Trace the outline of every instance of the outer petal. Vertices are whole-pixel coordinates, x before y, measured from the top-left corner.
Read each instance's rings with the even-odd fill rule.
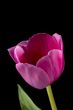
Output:
[[[16,64],[17,62],[17,61],[14,55],[14,52],[15,46],[10,48],[9,47],[8,51],[10,55],[15,62]]]
[[[57,41],[59,46],[62,51],[63,49],[63,45],[62,36],[56,33],[54,34],[53,35]]]
[[[26,58],[25,58],[27,55],[26,56],[27,52],[26,53],[27,49],[28,39],[27,41],[23,41],[19,43],[15,46],[8,49],[8,51],[10,55],[15,62],[15,63],[22,62],[26,62]]]
[[[26,54],[24,50],[21,46],[17,45],[15,48],[14,52],[14,56],[18,64],[18,62],[20,62],[25,63],[26,61]]]
[[[44,33],[39,33],[34,35],[29,39],[29,40],[27,48],[28,48],[28,53],[29,63],[36,64],[36,63],[38,60],[40,58],[45,55],[47,55],[49,50],[55,49],[59,49],[58,43],[57,43],[56,39],[48,34]]]
[[[21,63],[17,63],[19,64],[16,64],[16,68],[25,81],[29,84],[35,88],[42,89],[46,87],[49,83],[49,78],[46,72],[40,68],[30,64],[24,63],[26,64]]]
[[[24,47],[22,48],[27,48],[28,42],[28,40],[24,41],[20,41],[22,42],[18,43],[18,45]]]
[[[48,55],[41,58],[37,63],[37,67],[41,67],[45,72],[47,72],[48,75],[50,79],[50,83],[51,83],[58,79],[60,75],[61,75],[64,68],[64,59],[63,52],[61,50],[55,49],[50,51],[49,51]]]

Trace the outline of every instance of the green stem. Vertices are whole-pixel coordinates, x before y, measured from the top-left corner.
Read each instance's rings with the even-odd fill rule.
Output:
[[[51,85],[50,85],[47,87],[46,88],[49,99],[52,110],[58,110],[56,105],[52,91]]]

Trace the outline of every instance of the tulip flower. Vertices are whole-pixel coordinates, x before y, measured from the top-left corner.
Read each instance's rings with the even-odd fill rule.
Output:
[[[16,64],[16,68],[19,73],[26,82],[33,87],[38,89],[42,89],[47,87],[47,86],[52,84],[52,83],[58,79],[63,72],[64,68],[64,60],[63,47],[63,43],[61,35],[60,35],[56,33],[52,35],[52,36],[46,33],[37,33],[39,34],[35,34],[30,38],[28,39],[30,40],[23,41],[19,43],[15,46],[8,49],[10,55],[15,62]]]

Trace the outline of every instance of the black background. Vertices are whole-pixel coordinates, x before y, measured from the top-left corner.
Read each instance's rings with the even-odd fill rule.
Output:
[[[45,88],[44,90],[38,90],[31,87],[24,81],[18,73],[15,68],[15,64],[9,55],[7,49],[15,45],[21,41],[24,40],[26,40],[34,34],[36,33],[43,32],[51,34],[51,35],[56,32],[57,33],[61,34],[63,38],[64,46],[65,65],[65,68],[63,73],[59,79],[53,84],[52,83],[52,88],[55,99],[58,109],[59,110],[65,110],[69,105],[69,109],[70,109],[69,100],[69,96],[71,100],[71,98],[69,92],[69,88],[71,92],[72,91],[70,87],[70,81],[72,72],[71,68],[72,62],[72,35],[71,21],[67,18],[67,14],[65,17],[64,12],[62,15],[62,12],[55,12],[50,15],[49,12],[43,14],[43,11],[41,15],[41,12],[38,16],[38,13],[34,14],[34,13],[31,15],[27,16],[27,19],[25,16],[24,22],[19,23],[17,20],[15,25],[14,25],[10,24],[9,27],[10,29],[10,25],[12,25],[13,28],[12,27],[11,31],[1,31],[0,34],[0,68],[1,70],[0,72],[1,76],[0,74],[1,95],[0,93],[2,105],[2,110],[4,109],[4,107],[8,110],[20,110],[19,102],[18,98],[17,87],[17,83],[19,83],[35,103],[37,105],[43,110],[51,110],[49,102]],[[7,29],[7,23],[4,28]],[[67,89],[65,89],[66,87],[67,85]],[[33,15],[32,19],[31,17]],[[14,28],[15,30],[15,31],[13,30]],[[49,13],[49,17],[48,15]],[[67,103],[68,101],[68,104]]]

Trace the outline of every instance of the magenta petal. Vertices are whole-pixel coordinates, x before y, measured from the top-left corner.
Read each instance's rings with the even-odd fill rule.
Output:
[[[16,64],[17,62],[17,61],[14,55],[14,52],[15,46],[10,48],[9,47],[8,51],[10,55],[15,62]]]
[[[59,49],[58,43],[57,43],[56,39],[48,34],[44,33],[40,33],[33,35],[29,40],[27,48],[28,48],[28,54],[29,58],[28,56],[29,60],[28,58],[29,62],[29,63],[36,64],[36,63],[38,60],[40,58],[45,55],[47,55],[49,50],[55,49]]]
[[[26,61],[25,52],[23,48],[21,46],[17,45],[15,48],[14,52],[14,56],[16,59],[17,63],[20,62],[25,63]]]
[[[41,67],[48,75],[50,79],[50,84],[59,78],[60,74],[61,75],[64,68],[64,59],[63,52],[61,50],[55,49],[50,51],[49,51],[48,55],[41,58],[37,63],[37,67]]]
[[[18,43],[18,45],[24,47],[22,48],[27,48],[28,40],[24,41],[20,41],[22,42]]]
[[[62,36],[56,33],[54,34],[53,35],[57,41],[58,44],[61,50],[63,50],[63,45]]]
[[[49,78],[46,72],[40,68],[30,64],[24,63],[26,64],[21,63],[17,63],[19,64],[16,64],[16,68],[24,80],[33,87],[35,88],[42,89],[46,87],[49,83]]]

